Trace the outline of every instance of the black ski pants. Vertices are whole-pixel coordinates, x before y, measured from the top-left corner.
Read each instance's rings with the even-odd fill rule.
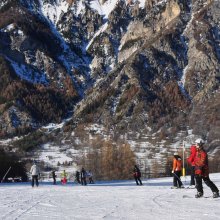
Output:
[[[82,177],[81,180],[81,184],[83,185],[87,185],[86,177]]]
[[[134,177],[137,185],[139,185],[139,182],[141,186],[142,185],[142,181],[141,181],[140,177]]]
[[[190,185],[195,185],[195,166],[191,166],[191,178]]]
[[[90,184],[94,184],[93,178],[91,177],[89,177],[89,182]]]
[[[34,183],[36,183],[37,188],[39,184],[38,179],[38,175],[32,175],[32,187],[34,187]]]
[[[56,185],[56,179],[57,178],[53,177],[53,184]]]
[[[80,177],[76,177],[76,182],[79,184],[81,184],[81,182],[79,178]]]
[[[197,191],[203,193],[203,189],[202,180],[204,181],[206,185],[210,188],[212,192],[219,192],[219,191],[215,184],[210,180],[209,176],[205,177],[204,177],[200,175],[196,175],[196,185]]]
[[[173,186],[177,187],[181,187],[183,185],[180,179],[181,173],[181,171],[176,171],[172,174],[174,175],[173,178]]]

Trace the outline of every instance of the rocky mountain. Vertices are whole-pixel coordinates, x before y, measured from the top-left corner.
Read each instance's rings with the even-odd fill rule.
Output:
[[[219,152],[220,110],[219,88],[220,72],[220,2],[216,0],[143,0],[139,1],[131,0],[28,0],[1,0],[0,7],[0,133],[2,138],[6,138],[21,135],[27,135],[19,141],[1,142],[8,149],[19,149],[25,145],[24,151],[32,150],[36,156],[51,164],[54,156],[48,157],[51,151],[65,152],[69,161],[76,163],[78,155],[95,144],[100,139],[110,140],[115,143],[128,142],[134,151],[141,166],[149,170],[157,163],[164,165],[159,172],[163,172],[168,161],[163,158],[168,158],[184,140],[188,145],[198,136],[207,140],[207,148],[214,159]],[[54,126],[45,126],[52,122]],[[27,152],[22,155],[29,157]]]

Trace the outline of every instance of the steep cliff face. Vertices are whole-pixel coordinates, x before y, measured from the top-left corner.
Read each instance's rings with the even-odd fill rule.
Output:
[[[135,18],[130,20],[126,31],[121,35],[117,57],[117,63],[113,70],[94,85],[75,109],[75,120],[80,117],[82,122],[98,122],[109,128],[118,131],[115,133],[125,135],[129,133],[126,140],[135,140],[135,133],[140,132],[144,137],[139,137],[140,142],[152,143],[152,136],[157,130],[157,141],[165,140],[162,146],[169,146],[181,130],[187,136],[187,129],[192,129],[194,135],[200,135],[208,141],[210,149],[216,147],[217,135],[219,128],[218,108],[219,104],[219,14],[219,1],[196,1],[191,3],[184,1],[163,1],[152,5],[147,9],[141,9]],[[151,138],[146,139],[145,135]]]
[[[3,85],[1,95],[1,115],[0,117],[2,130],[2,135],[5,135],[20,132],[24,133],[31,129],[52,121],[59,122],[62,118],[66,117],[68,112],[76,101],[81,97],[88,68],[86,67],[83,59],[78,55],[76,50],[70,48],[56,28],[55,24],[56,20],[51,21],[49,15],[46,17],[43,10],[50,2],[51,6],[56,2],[24,1],[5,1],[0,9],[1,16],[0,21],[0,39],[1,43],[0,48],[1,64],[1,75],[6,81],[0,81]],[[9,117],[11,110],[16,117]],[[27,121],[22,119],[27,117]],[[57,8],[57,17],[59,11]]]
[[[183,0],[109,1],[64,0],[16,1],[3,0],[0,4],[0,70],[1,74],[0,107],[1,135],[22,133],[39,128],[43,125],[50,122],[59,122],[67,116],[69,111],[73,112],[72,118],[56,138],[61,141],[65,136],[66,143],[70,141],[74,142],[74,131],[83,127],[87,128],[80,131],[80,137],[81,145],[86,144],[89,126],[95,123],[102,127],[105,134],[117,142],[121,136],[129,142],[137,153],[142,149],[145,153],[143,157],[149,157],[154,158],[156,151],[148,152],[157,145],[163,148],[173,145],[187,136],[190,129],[194,135],[198,135],[208,140],[210,150],[219,146],[219,106],[220,34],[220,5],[219,1],[210,0],[188,1]]]

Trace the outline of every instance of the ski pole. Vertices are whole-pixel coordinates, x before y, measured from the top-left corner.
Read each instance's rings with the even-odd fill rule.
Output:
[[[182,182],[178,175],[174,172],[175,173],[173,173],[180,182]],[[183,186],[184,186],[184,185],[183,184]]]
[[[10,166],[9,168],[5,174],[1,181],[2,184],[4,180],[11,168]]]

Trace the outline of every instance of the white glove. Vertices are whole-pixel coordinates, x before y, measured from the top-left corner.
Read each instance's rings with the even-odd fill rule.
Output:
[[[174,173],[174,170],[172,170],[172,173]]]

